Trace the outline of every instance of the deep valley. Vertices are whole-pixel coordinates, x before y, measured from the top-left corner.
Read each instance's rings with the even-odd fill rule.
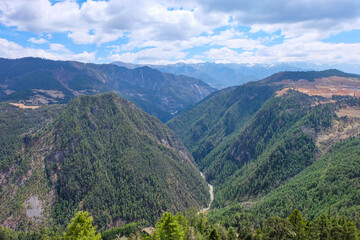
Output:
[[[111,65],[91,65],[72,62],[57,62],[30,58],[15,60],[2,60],[1,70],[0,139],[0,208],[1,236],[47,236],[56,240],[60,233],[71,234],[65,227],[72,222],[93,216],[93,223],[104,239],[115,239],[116,235],[136,239],[160,239],[168,225],[175,226],[176,239],[207,239],[216,234],[222,239],[265,239],[279,228],[286,233],[286,238],[315,239],[326,232],[327,239],[357,238],[359,222],[360,198],[360,99],[360,76],[334,70],[302,72],[280,72],[261,80],[227,88],[217,91],[201,81],[183,76],[165,74],[147,67],[133,70]],[[129,79],[142,82],[133,85]],[[321,224],[327,224],[327,230],[320,228]]]

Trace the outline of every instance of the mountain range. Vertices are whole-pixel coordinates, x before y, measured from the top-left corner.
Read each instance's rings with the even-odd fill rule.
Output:
[[[147,65],[126,63],[117,61],[112,63],[114,64],[132,69],[144,66],[148,66],[152,68],[157,69],[165,73],[170,73],[178,75],[183,75],[199,79],[218,89],[239,85],[251,81],[259,80],[277,72],[286,71],[296,71],[310,69],[314,68],[304,68],[289,64],[251,64],[253,65],[245,64],[234,64],[212,63],[208,62],[204,63],[190,64],[181,63],[164,65]]]
[[[24,58],[22,59],[0,59],[0,101],[20,101],[20,102],[34,105],[54,103],[66,103],[72,98],[86,94],[96,94],[108,91],[113,91],[119,95],[131,100],[147,112],[164,121],[168,120],[179,111],[197,102],[215,90],[203,81],[188,77],[164,73],[148,67],[142,67],[134,69],[130,69],[110,64],[88,64],[70,61],[54,61],[36,58]]]
[[[232,86],[240,85],[247,82],[260,80],[278,72],[291,71],[323,71],[329,69],[340,69],[343,71],[359,74],[359,67],[355,64],[353,65],[349,64],[345,65],[339,64],[331,65],[306,63],[302,62],[263,64],[259,63],[255,64],[217,63],[210,62],[198,63],[181,63],[163,65],[139,64],[127,63],[118,61],[112,63],[114,64],[132,69],[145,66],[160,70],[162,72],[188,76],[200,79],[205,82],[218,89],[220,89]]]
[[[239,230],[243,216],[249,216],[254,226],[263,224],[263,220],[272,216],[289,217],[296,208],[310,221],[315,221],[325,214],[344,215],[358,223],[360,180],[360,165],[358,160],[360,145],[360,76],[333,69],[322,71],[285,71],[237,86],[228,87],[217,91],[201,81],[188,77],[162,73],[148,67],[130,69],[113,65],[100,65],[27,58],[16,60],[2,60],[0,71],[1,94],[0,113],[0,198],[0,221],[3,226],[24,230],[53,226],[64,228],[76,211],[88,210],[101,230],[137,221],[144,226],[153,225],[164,211],[178,212],[194,207],[193,216],[199,215],[199,221],[193,226],[206,235],[211,234],[205,230],[209,223],[198,211],[209,204],[209,185],[201,175],[200,170],[214,189],[215,196],[208,215],[213,223],[224,218],[237,221]],[[155,117],[144,112],[140,107],[166,122],[166,126]],[[112,89],[116,93],[102,93]]]

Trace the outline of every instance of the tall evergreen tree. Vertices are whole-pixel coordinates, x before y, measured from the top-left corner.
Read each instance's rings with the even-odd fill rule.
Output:
[[[288,220],[278,217],[270,217],[270,218],[266,220],[265,225],[264,231],[265,237],[264,239],[274,239],[278,240],[285,239],[293,239],[296,235],[291,224]]]
[[[312,222],[311,227],[311,237],[315,239],[324,240],[329,238],[331,226],[330,219],[328,215],[322,214]]]
[[[287,220],[292,224],[294,232],[296,233],[295,239],[301,240],[306,238],[306,229],[307,221],[303,219],[299,211],[300,210],[295,209],[290,216],[289,216]]]
[[[102,238],[101,237],[100,233],[96,234],[96,230],[97,226],[93,226],[92,224],[93,220],[93,217],[89,216],[88,212],[85,212],[81,211],[77,213],[76,214],[75,218],[72,219],[70,224],[67,229],[67,232],[64,233],[64,239],[67,240],[99,240]]]
[[[185,235],[184,231],[181,225],[172,214],[171,212],[165,212],[157,223],[156,226],[156,231],[154,235],[154,238],[160,240],[183,240]]]
[[[210,233],[207,239],[210,240],[221,240],[221,239],[218,232],[217,232],[216,228],[213,228]]]
[[[228,240],[236,240],[237,238],[236,233],[233,227],[230,227],[228,230]]]

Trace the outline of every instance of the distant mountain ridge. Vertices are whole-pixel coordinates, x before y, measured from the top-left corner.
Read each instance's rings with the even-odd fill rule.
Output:
[[[358,65],[340,65],[342,64],[334,65],[320,65],[309,63],[298,62],[266,64],[247,64],[225,63],[214,63],[210,62],[189,64],[185,63],[180,63],[164,65],[137,64],[121,62],[117,61],[112,63],[129,68],[136,68],[142,66],[149,66],[163,72],[189,76],[200,79],[218,89],[226,88],[227,87],[240,85],[247,82],[260,80],[274,74],[281,72],[318,71],[327,71],[327,69],[341,69],[341,71],[352,72],[360,75],[360,71]]]
[[[227,88],[225,87],[240,85],[247,82],[258,80],[275,73],[283,71],[293,71],[306,70],[309,68],[302,68],[290,65],[291,64],[255,64],[251,65],[247,64],[232,64],[212,63],[208,62],[204,63],[190,64],[181,63],[165,65],[148,65],[119,62],[114,62],[112,63],[123,67],[134,68],[144,66],[149,66],[163,72],[188,76],[203,80],[205,82],[218,89]]]
[[[197,102],[216,90],[200,80],[184,76],[177,76],[172,74],[162,73],[158,70],[147,67],[142,67],[134,69],[130,69],[110,64],[91,64],[69,61],[55,61],[36,58],[12,59],[0,59],[0,101],[19,101],[25,103],[35,104],[58,103],[66,103],[72,98],[81,95],[94,94],[109,91],[113,91],[119,95],[133,101],[147,112],[157,117],[163,121],[167,121],[175,114],[184,108]]]
[[[298,81],[299,80],[306,80],[310,82],[314,82],[316,78],[317,79],[330,77],[332,76],[350,78],[360,78],[360,75],[356,74],[346,73],[336,69],[328,69],[330,70],[318,71],[288,71],[276,73],[261,80],[262,83],[267,83],[265,84],[280,82],[284,80]]]

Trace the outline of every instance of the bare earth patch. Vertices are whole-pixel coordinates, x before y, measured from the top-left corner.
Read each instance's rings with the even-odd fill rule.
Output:
[[[244,208],[248,209],[252,207],[254,203],[255,202],[247,201],[246,202],[242,202],[241,204]]]
[[[353,107],[347,106],[346,108],[340,109],[336,112],[337,116],[340,117],[346,117],[344,116],[351,118],[356,118],[360,119],[360,107]]]
[[[150,235],[154,232],[155,228],[151,227],[148,227],[140,229]]]
[[[335,112],[339,118],[346,117],[346,119],[334,120],[331,128],[317,135],[316,144],[322,151],[327,151],[327,149],[337,142],[341,140],[347,139],[351,137],[360,137],[360,107],[351,107],[347,106],[346,108],[340,109]]]
[[[334,76],[332,77],[317,79],[313,82],[305,80],[294,81],[290,80],[284,80],[275,84],[281,85],[285,85],[285,88],[277,92],[277,96],[280,96],[284,94],[290,89],[296,90],[310,96],[320,96],[328,98],[332,98],[334,95],[341,96],[349,96],[360,97],[360,79],[351,78],[339,77]]]
[[[36,93],[44,93],[54,98],[59,98],[63,99],[65,96],[65,95],[62,91],[52,90],[35,89],[34,90],[33,88],[33,92]]]
[[[21,103],[8,103],[11,105],[18,107],[22,109],[36,109],[40,107],[41,106],[27,106]]]
[[[289,90],[294,88],[285,87],[287,88],[283,88],[282,90],[276,92],[276,96],[278,97],[283,95]]]
[[[25,202],[26,212],[27,217],[33,220],[37,219],[42,217],[42,205],[40,200],[39,200],[37,195],[33,196]]]
[[[56,103],[57,101],[53,98],[49,98],[45,96],[40,94],[37,94],[32,96],[29,98],[30,99],[23,101],[29,104],[43,104]]]

